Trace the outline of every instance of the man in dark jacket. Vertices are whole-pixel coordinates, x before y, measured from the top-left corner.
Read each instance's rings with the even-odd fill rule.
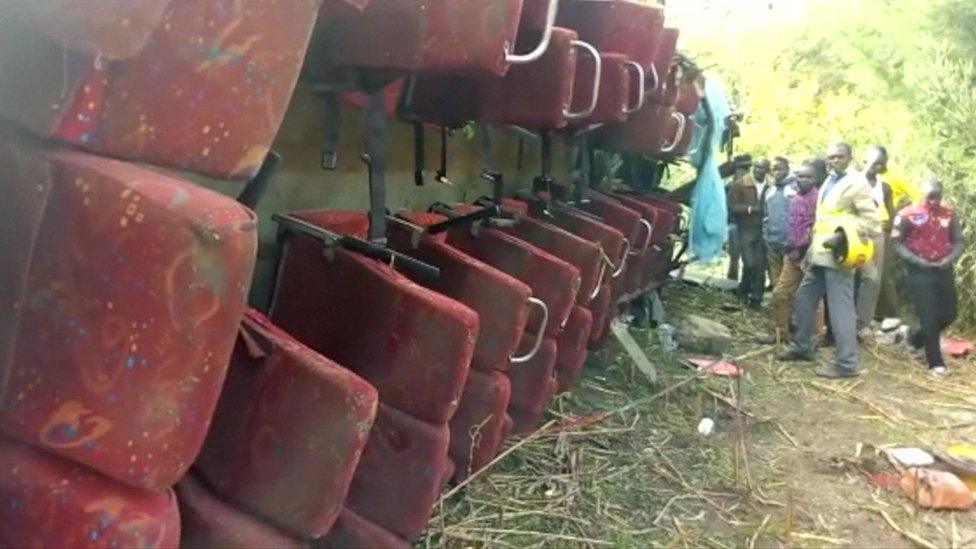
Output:
[[[729,187],[729,208],[732,219],[737,228],[737,239],[742,258],[743,268],[737,296],[753,308],[760,308],[765,287],[765,247],[762,231],[762,205],[760,200],[762,189],[753,174],[746,173],[738,177]],[[754,174],[765,176],[767,170],[757,165]]]
[[[941,334],[957,317],[957,295],[954,281],[953,264],[962,253],[964,244],[961,228],[953,208],[942,200],[943,189],[941,183],[933,180],[923,185],[924,200],[902,210],[895,218],[892,238],[894,249],[898,256],[908,264],[908,279],[920,327],[911,333],[910,342],[915,348],[924,348],[926,361],[931,372],[935,375],[943,375],[947,372],[941,351]]]

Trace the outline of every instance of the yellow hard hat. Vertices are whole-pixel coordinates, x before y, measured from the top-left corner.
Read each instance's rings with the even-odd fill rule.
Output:
[[[836,220],[837,227],[834,232],[836,236],[835,243],[831,248],[835,259],[840,266],[852,269],[861,269],[874,258],[874,242],[861,236],[854,221],[847,219]]]

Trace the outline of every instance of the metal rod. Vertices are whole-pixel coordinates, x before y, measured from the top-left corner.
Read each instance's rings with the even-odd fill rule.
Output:
[[[266,191],[269,183],[280,165],[282,158],[280,154],[274,151],[270,151],[265,158],[259,171],[246,185],[238,197],[236,201],[251,209],[255,209]]]
[[[385,242],[386,236],[386,187],[385,182],[387,154],[386,145],[387,122],[384,110],[384,94],[382,89],[369,95],[367,99],[367,114],[368,124],[367,151],[362,158],[368,167],[369,178],[369,240],[376,242]]]

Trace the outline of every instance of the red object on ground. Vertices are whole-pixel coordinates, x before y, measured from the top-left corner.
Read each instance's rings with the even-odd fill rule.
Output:
[[[475,312],[458,302],[417,285],[387,265],[339,247],[334,248],[328,257],[324,257],[321,243],[305,235],[295,235],[286,241],[271,318],[274,322],[304,344],[357,373],[376,387],[383,403],[435,424],[445,424],[455,412],[465,382],[478,333],[478,318]],[[305,212],[297,215],[305,220],[323,226],[323,215]]]
[[[88,468],[16,442],[0,439],[0,502],[0,545],[8,547],[129,547],[176,548],[180,542],[180,518],[175,496],[170,489],[154,492],[135,489],[103,476]]]
[[[317,12],[317,3],[304,0],[264,0],[260,2],[203,2],[195,0],[171,0],[147,43],[135,55],[112,62],[69,50],[30,28],[4,28],[0,35],[0,72],[19,74],[0,82],[0,113],[42,136],[59,139],[95,153],[230,179],[248,179],[257,173],[281,124],[302,65]]]
[[[328,535],[316,541],[312,546],[323,549],[364,549],[368,548],[397,549],[408,549],[410,544],[387,531],[364,519],[348,509],[343,509],[332,530]]]
[[[469,375],[468,381],[458,410],[451,422],[450,455],[456,466],[454,478],[459,481],[482,468],[493,459],[511,430],[513,423],[507,412],[511,397],[511,382],[505,374],[495,371],[484,373],[473,369]]]
[[[943,338],[941,342],[942,351],[947,354],[953,357],[965,357],[972,353],[975,345],[970,341],[952,338]]]
[[[1,191],[29,201],[23,204],[3,202],[11,209],[43,214],[32,221],[23,241],[0,241],[0,257],[17,259],[2,276],[21,277],[0,287],[16,289],[19,317],[14,323],[4,322],[0,341],[10,342],[0,361],[2,400],[0,427],[7,434],[89,466],[133,486],[159,490],[174,484],[192,463],[203,443],[224,379],[252,275],[256,246],[256,222],[252,212],[230,199],[197,186],[135,165],[74,152],[29,149],[18,152],[9,140],[0,147],[6,177]]]
[[[558,385],[557,391],[561,393],[570,391],[572,387],[578,379],[581,373],[587,357],[587,345],[593,322],[593,316],[589,310],[579,306],[575,306],[566,327],[557,342],[558,347],[555,374]]]
[[[522,4],[521,0],[383,0],[369,3],[361,13],[343,17],[323,9],[310,56],[315,62],[339,66],[361,66],[374,68],[443,73],[459,73],[486,76],[502,76],[508,69],[506,53],[515,42]]]
[[[340,510],[375,416],[378,398],[375,389],[359,377],[301,344],[272,324],[257,311],[250,310],[245,317],[211,429],[196,465],[198,472],[216,492],[239,507],[265,518],[298,537],[313,538],[327,533]]]
[[[702,373],[719,376],[734,377],[739,377],[742,373],[742,368],[734,363],[723,360],[717,357],[690,357],[686,360],[696,367]]]
[[[969,510],[976,502],[976,496],[968,486],[954,474],[950,472],[932,469],[916,468],[909,468],[903,472],[900,481],[901,488],[907,497],[923,508],[961,510]]]
[[[269,525],[221,501],[192,474],[180,481],[176,488],[182,525],[181,547],[248,548],[277,548],[286,549],[307,547],[308,543],[289,536]]]
[[[380,404],[376,420],[353,480],[345,505],[358,515],[406,540],[413,540],[424,531],[438,497],[452,474],[454,467],[448,456],[450,434],[447,426],[432,424],[418,420],[391,407]]]
[[[889,491],[899,490],[900,488],[901,473],[894,471],[887,471],[868,475],[868,480],[874,485]]]

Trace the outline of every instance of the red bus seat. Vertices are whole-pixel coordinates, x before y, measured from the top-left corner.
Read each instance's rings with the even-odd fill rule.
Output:
[[[348,370],[306,347],[275,326],[257,311],[250,310],[244,319],[227,378],[207,440],[195,466],[199,473],[216,492],[239,507],[267,519],[297,537],[314,539],[327,533],[340,510],[374,418],[378,399],[376,389]]]
[[[15,121],[41,137],[61,140],[99,154],[230,179],[249,179],[257,173],[281,124],[299,74],[317,13],[317,3],[304,0],[270,0],[232,3],[189,0],[170,0],[151,36],[138,53],[117,62],[65,49],[65,44],[47,38],[28,26],[0,22],[0,73],[19,76],[0,80],[0,116]],[[98,17],[115,18],[102,10]]]
[[[296,549],[307,547],[308,543],[298,538],[294,538],[259,520],[223,502],[192,474],[181,479],[176,488],[182,526],[181,532],[180,547],[197,548],[215,547],[232,548],[269,548]]]
[[[587,356],[587,346],[593,325],[593,316],[589,310],[579,306],[575,306],[566,327],[557,342],[558,348],[555,369],[555,377],[557,381],[557,391],[561,393],[568,392],[579,378]]]
[[[358,515],[405,540],[413,540],[424,531],[438,497],[453,473],[454,466],[448,457],[450,433],[447,425],[434,425],[417,419],[394,408],[381,404],[366,447],[363,453],[346,501],[346,506]]]
[[[145,491],[128,486],[103,476],[88,468],[8,439],[0,441],[0,535],[0,547],[147,547],[176,548],[180,542],[180,517],[175,496],[171,489]]]
[[[302,234],[287,239],[283,253],[271,316],[274,323],[311,348],[350,369],[374,385],[379,391],[381,402],[434,424],[445,424],[454,413],[466,379],[478,333],[478,318],[476,313],[462,304],[416,284],[387,265],[339,247],[334,248],[330,258],[323,257],[322,244]],[[303,213],[295,215],[305,221],[335,230],[324,223],[342,213]]]
[[[331,532],[326,536],[314,542],[313,547],[320,549],[409,549],[411,545],[388,531],[368,521],[346,508],[342,511]]]
[[[3,169],[9,175],[0,194],[30,188],[35,199],[22,205],[28,211],[43,212],[30,239],[17,242],[2,240],[3,257],[11,256],[8,246],[27,247],[20,264],[0,276],[23,277],[0,285],[18,289],[19,319],[1,325],[0,341],[9,342],[0,361],[2,400],[0,427],[7,434],[89,466],[130,485],[158,490],[172,485],[185,473],[202,446],[225,376],[251,280],[257,243],[255,215],[233,200],[188,183],[136,165],[75,152],[29,148],[16,154],[5,140]]]

